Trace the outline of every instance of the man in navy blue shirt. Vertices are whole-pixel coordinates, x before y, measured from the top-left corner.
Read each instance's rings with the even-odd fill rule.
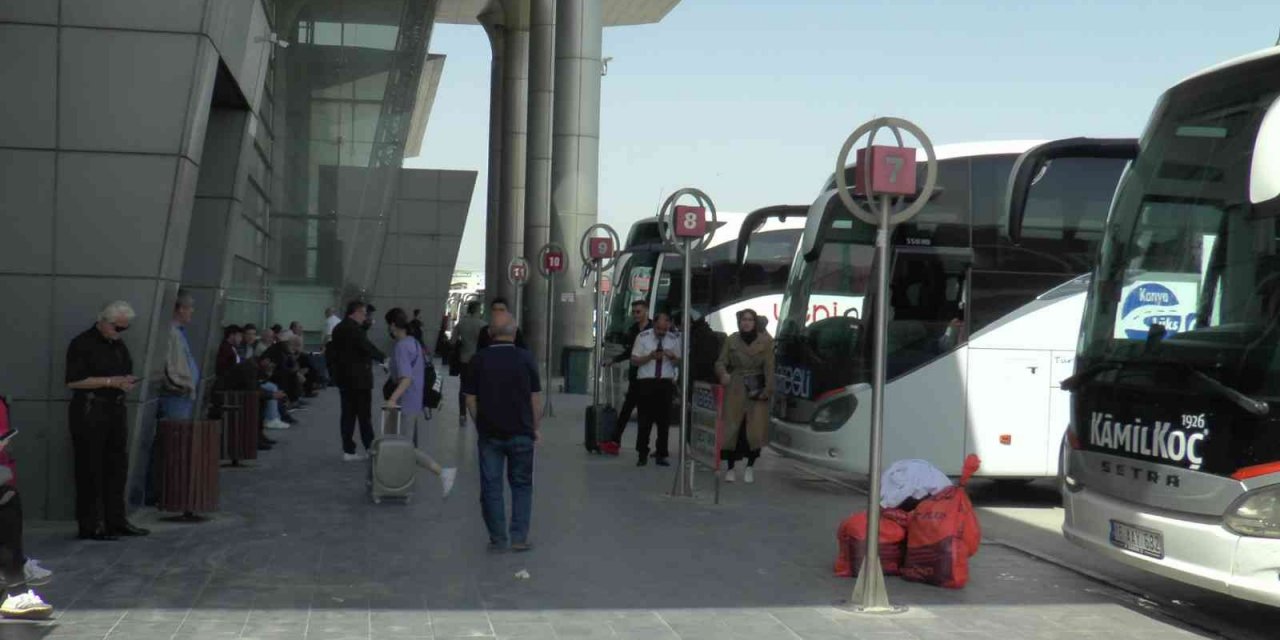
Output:
[[[528,537],[532,506],[534,449],[539,437],[542,403],[540,382],[534,357],[529,351],[514,344],[518,329],[512,315],[504,310],[492,314],[489,329],[494,341],[490,347],[478,351],[472,359],[463,387],[467,408],[477,426],[483,514],[490,538],[489,550],[504,551],[509,543],[513,551],[529,551]],[[511,520],[507,523],[503,482],[505,469],[512,497]]]

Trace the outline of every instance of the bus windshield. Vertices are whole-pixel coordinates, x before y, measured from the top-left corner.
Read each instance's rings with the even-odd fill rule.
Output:
[[[875,229],[853,218],[833,196],[828,204],[829,218],[826,227],[818,232],[823,236],[820,254],[812,261],[806,260],[801,250],[795,251],[777,333],[776,370],[783,395],[810,401],[827,391],[846,387],[859,379],[857,349],[862,301],[866,291],[874,254]],[[813,300],[827,301],[815,306]]]
[[[1271,432],[1232,424],[1257,424],[1242,415],[1226,389],[1262,400],[1280,400],[1280,204],[1271,192],[1262,203],[1251,202],[1251,181],[1274,184],[1278,158],[1254,156],[1268,141],[1259,139],[1264,118],[1276,118],[1280,65],[1273,58],[1174,89],[1158,106],[1135,161],[1118,191],[1086,315],[1077,372],[1084,406],[1115,405],[1127,390],[1143,389],[1146,415],[1134,416],[1180,423],[1176,415],[1194,413],[1206,434],[1202,447],[1180,449],[1180,458],[1160,461],[1187,464],[1210,473],[1229,474],[1239,467],[1280,458],[1280,444]],[[1115,438],[1091,438],[1089,415],[1074,421],[1087,444],[1099,445],[1110,453],[1128,453]]]
[[[614,290],[607,318],[606,340],[626,345],[626,334],[631,324],[629,308],[632,303],[639,300],[646,300],[650,291],[655,268],[660,254],[660,245],[640,249],[629,250],[620,257],[620,268],[613,280]]]

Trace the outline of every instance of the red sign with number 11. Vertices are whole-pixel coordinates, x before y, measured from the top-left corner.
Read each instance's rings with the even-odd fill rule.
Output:
[[[674,211],[675,224],[674,235],[681,238],[700,238],[705,235],[707,222],[705,208],[693,206],[675,206]]]

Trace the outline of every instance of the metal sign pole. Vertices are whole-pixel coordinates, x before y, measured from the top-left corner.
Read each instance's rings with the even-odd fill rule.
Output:
[[[689,364],[692,303],[691,299],[693,256],[692,240],[685,238],[683,242],[685,260],[682,279],[682,288],[681,357],[680,365],[681,411],[679,453],[676,483],[673,495],[684,497],[692,497],[692,476],[686,463],[690,413],[687,401],[690,394],[691,369]]]
[[[547,318],[545,342],[545,378],[543,382],[544,394],[544,417],[554,417],[554,412],[552,406],[552,343],[554,320],[554,290],[555,274],[548,274],[547,296]]]
[[[515,313],[515,317],[516,325],[520,327],[522,315],[522,295],[523,283],[518,283],[515,287],[514,297]]]
[[[890,207],[890,196],[880,196],[880,217],[876,240],[877,264],[879,268],[876,287],[874,337],[874,349],[869,481],[868,540],[864,563],[854,588],[854,600],[861,610],[875,612],[895,610],[889,601],[881,564],[878,544],[881,519],[879,500],[881,493],[881,478],[883,462],[882,447],[884,423],[884,388],[886,377],[887,312],[890,277],[889,269]]]
[[[601,289],[602,285],[603,260],[597,260],[594,265],[596,272],[596,286],[594,298],[595,315],[593,321],[594,338],[593,351],[593,360],[591,370],[593,374],[593,411],[597,411],[595,418],[599,419],[600,415],[597,408],[600,404],[600,389],[602,345],[602,325],[601,321],[603,310]]]
[[[936,184],[937,172],[935,152],[927,136],[914,123],[898,118],[877,118],[857,128],[846,140],[837,158],[835,174],[838,195],[848,210],[862,222],[877,225],[876,252],[878,269],[874,310],[875,320],[873,329],[874,351],[869,468],[868,521],[866,554],[852,596],[855,611],[870,614],[884,614],[904,612],[906,607],[893,607],[889,601],[879,554],[881,479],[883,465],[884,391],[886,377],[888,306],[890,275],[890,244],[892,228],[916,215],[928,202]],[[904,146],[900,130],[907,130],[921,143],[927,158],[927,172],[924,186],[919,195],[903,212],[893,213],[892,195],[917,195],[915,168],[917,152]],[[869,212],[854,200],[847,183],[846,166],[849,153],[857,140],[869,133],[867,147],[857,160],[857,188],[871,202],[878,193],[878,213]],[[898,147],[874,147],[875,134],[882,128],[889,128],[897,140]]]

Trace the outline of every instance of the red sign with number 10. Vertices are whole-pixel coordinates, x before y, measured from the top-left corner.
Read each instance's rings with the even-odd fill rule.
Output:
[[[707,222],[705,208],[693,206],[675,206],[674,211],[675,224],[674,235],[681,238],[700,238],[705,235]]]
[[[557,273],[564,270],[564,257],[562,253],[558,252],[547,252],[544,256],[544,270],[550,273]]]

